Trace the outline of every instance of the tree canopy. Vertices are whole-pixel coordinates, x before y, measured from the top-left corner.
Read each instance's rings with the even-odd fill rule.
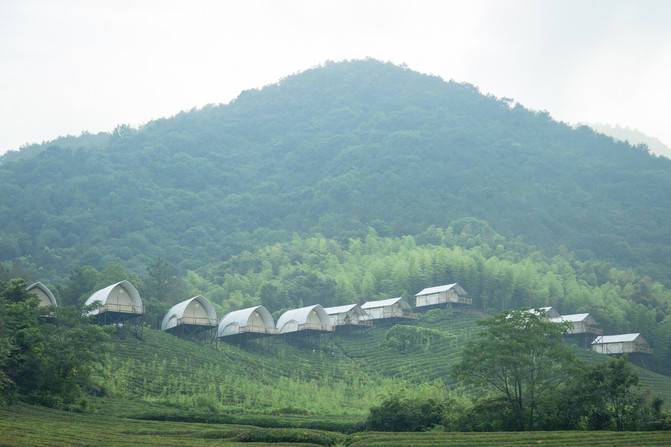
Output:
[[[530,430],[536,427],[537,407],[548,392],[568,379],[574,356],[568,347],[562,341],[560,337],[568,331],[568,325],[548,321],[542,311],[515,310],[503,312],[492,318],[480,321],[484,329],[477,339],[470,341],[464,349],[461,362],[455,367],[454,373],[456,377],[466,383],[479,385],[493,390],[505,400],[510,411],[510,422],[513,428]]]
[[[96,385],[92,378],[93,367],[103,358],[106,351],[105,344],[109,336],[104,329],[87,323],[80,310],[72,306],[39,307],[37,298],[25,290],[26,284],[22,279],[13,279],[8,281],[0,280],[0,402],[10,402],[18,397],[30,402],[50,406],[60,406],[81,408],[86,406],[85,392],[95,392]]]

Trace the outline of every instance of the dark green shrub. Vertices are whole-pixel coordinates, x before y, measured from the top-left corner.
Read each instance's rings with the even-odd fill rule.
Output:
[[[394,396],[382,402],[381,406],[371,407],[367,421],[367,427],[372,430],[381,431],[423,431],[437,425],[441,424],[445,416],[446,404],[435,399],[402,399],[397,396]]]
[[[489,432],[494,431],[509,431],[520,430],[520,421],[516,420],[505,398],[493,398],[489,399],[481,399],[473,406],[464,411],[457,421],[455,428],[459,431]]]

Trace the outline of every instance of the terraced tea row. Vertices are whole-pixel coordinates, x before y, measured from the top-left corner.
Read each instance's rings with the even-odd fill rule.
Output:
[[[300,428],[262,428],[257,426],[238,424],[172,422],[128,419],[101,414],[82,414],[22,405],[0,410],[0,445],[16,447],[28,446],[47,447],[104,445],[109,446],[205,446],[212,445],[236,447],[275,446],[318,446],[347,445],[353,447],[420,447],[424,446],[445,447],[498,446],[561,446],[658,447],[671,446],[671,437],[668,432],[626,432],[586,431],[574,432],[456,433],[446,432],[402,433],[363,432],[346,435],[338,432]]]
[[[647,447],[671,446],[671,435],[667,432],[615,432],[593,431],[591,432],[527,432],[505,433],[449,433],[443,432],[421,433],[378,433],[372,432],[353,435],[350,447],[419,447],[423,446],[442,447],[500,446],[513,446],[517,447],[532,446],[552,446],[563,447],[570,446]]]
[[[166,422],[127,419],[97,414],[85,414],[69,413],[37,407],[21,406],[0,410],[0,445],[16,447],[26,446],[37,447],[70,447],[98,445],[103,446],[205,446],[212,445],[246,447],[271,445],[284,446],[307,446],[330,445],[343,441],[347,436],[338,433],[306,429],[284,429],[262,428],[245,425]]]

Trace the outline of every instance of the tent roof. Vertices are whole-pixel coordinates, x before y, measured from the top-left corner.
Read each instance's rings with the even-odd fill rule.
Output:
[[[281,315],[277,321],[276,328],[281,331],[284,326],[291,321],[296,321],[297,324],[305,324],[312,310],[316,312],[323,325],[330,326],[330,320],[328,316],[321,305],[317,304],[316,305],[308,306],[300,308],[288,310]]]
[[[222,336],[226,327],[233,324],[241,327],[249,325],[249,319],[254,312],[257,312],[261,317],[266,328],[275,329],[275,324],[271,314],[264,306],[261,305],[230,312],[224,316],[218,326],[217,335]]]
[[[53,306],[57,306],[57,303],[55,298],[50,289],[40,282],[35,282],[27,287],[26,290],[30,292],[32,289],[37,288],[41,290],[46,295]]]
[[[585,320],[589,317],[589,313],[580,313],[578,314],[562,315],[558,317],[550,318],[550,321],[557,323],[566,322],[581,322]]]
[[[402,300],[402,297],[398,297],[394,298],[387,299],[374,301],[368,301],[361,305],[361,309],[369,309],[381,307],[391,306],[398,302],[398,301]]]
[[[465,295],[466,291],[457,283],[450,284],[432,287],[423,289],[423,290],[416,294],[416,296],[428,295],[442,292],[447,291],[455,287],[456,292],[461,295]]]
[[[640,337],[640,333],[628,333],[630,334],[608,335],[600,336],[596,337],[592,344],[603,344],[625,342],[631,342],[635,340]]]
[[[103,305],[105,305],[110,294],[118,286],[123,287],[127,292],[131,298],[133,306],[142,306],[142,301],[136,288],[127,280],[124,280],[108,286],[95,292],[86,300],[85,305],[86,306],[90,305],[96,302],[99,302]]]
[[[357,304],[348,304],[350,305],[345,305],[334,307],[324,308],[324,311],[329,315],[333,315],[342,313],[346,313],[359,305]]]
[[[539,315],[541,311],[545,312],[546,316],[549,316],[549,313],[552,313],[553,309],[551,306],[544,306],[546,307],[531,308],[525,311],[536,315]],[[549,317],[552,318],[559,318],[557,317]],[[559,314],[555,312],[553,312],[557,315]]]
[[[217,318],[215,309],[209,301],[204,297],[199,295],[183,301],[172,306],[165,315],[162,321],[161,330],[165,330],[171,317],[182,318],[187,307],[194,301],[198,301],[206,311],[209,319],[216,322]]]

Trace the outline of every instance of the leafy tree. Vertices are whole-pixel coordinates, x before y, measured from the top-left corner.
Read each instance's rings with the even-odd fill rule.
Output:
[[[290,303],[286,292],[275,284],[269,282],[262,285],[259,291],[260,302],[267,308],[273,310],[285,307]]]
[[[663,400],[659,398],[649,401],[646,395],[637,387],[638,377],[625,356],[600,363],[589,365],[581,362],[574,370],[574,375],[563,386],[557,387],[543,404],[542,413],[543,422],[541,426],[545,429],[579,429],[583,428],[596,429],[636,430],[654,427],[663,417],[661,410]]]
[[[464,349],[461,361],[454,367],[454,376],[465,383],[477,385],[491,391],[505,399],[511,415],[514,428],[522,430],[535,428],[537,407],[547,392],[567,379],[573,357],[572,353],[562,342],[561,337],[568,329],[567,325],[553,323],[545,320],[542,312],[538,313],[521,310],[502,312],[494,317],[477,322],[485,328],[475,340],[470,341]]]
[[[21,278],[8,281],[0,281],[0,337],[3,346],[0,350],[0,390],[4,401],[9,401],[17,397],[32,402],[51,406],[72,405],[80,398],[80,406],[82,393],[92,387],[91,374],[94,363],[101,360],[105,352],[105,342],[108,336],[103,328],[88,324],[79,309],[71,306],[60,306],[56,308],[39,307],[37,298],[25,291],[25,283]]]
[[[161,301],[169,301],[177,297],[179,282],[176,271],[168,262],[161,258],[157,258],[155,261],[148,265],[146,269],[147,273],[143,278],[144,291],[143,295],[147,296],[151,296]]]
[[[145,317],[155,328],[159,328],[163,317],[170,307],[178,302],[188,298],[186,295],[187,291],[183,281],[178,277],[175,268],[162,258],[158,258],[153,262],[146,266],[146,274],[142,276],[140,281],[139,290],[142,296],[146,311]]]
[[[97,279],[93,290],[97,290],[120,281],[129,279],[133,282],[137,283],[132,276],[127,273],[124,267],[120,263],[110,262],[97,274]]]
[[[58,287],[60,301],[62,305],[69,305],[81,307],[85,301],[95,289],[96,284],[98,280],[98,273],[92,266],[83,266],[71,271],[64,285]]]
[[[314,271],[306,271],[298,269],[282,277],[285,284],[287,296],[290,301],[290,305],[306,305],[321,304],[325,306],[329,306],[333,304],[333,300],[336,295],[336,284],[334,280]]]
[[[594,369],[591,379],[603,394],[605,400],[612,413],[616,428],[623,431],[628,416],[632,413],[633,408],[637,403],[636,394],[634,389],[638,382],[638,376],[631,370],[631,366],[626,361],[626,356],[623,356],[618,359],[612,360],[606,364]]]
[[[601,397],[596,402],[602,401],[603,413],[608,415],[617,430],[623,430],[627,428],[635,429],[643,407],[644,397],[637,389],[639,379],[627,361],[627,356],[623,354],[620,358],[592,366],[587,376],[587,387],[593,391],[593,395]]]

